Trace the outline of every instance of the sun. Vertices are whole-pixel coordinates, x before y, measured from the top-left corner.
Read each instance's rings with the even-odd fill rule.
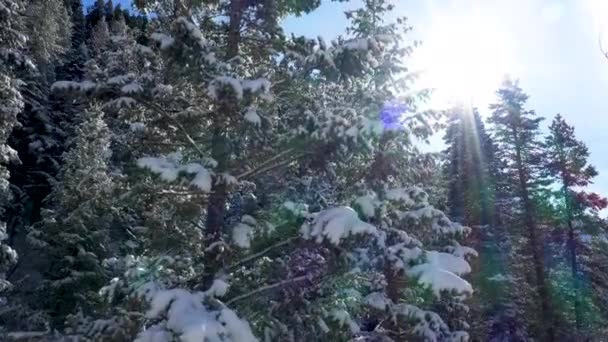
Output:
[[[492,102],[496,90],[506,75],[515,72],[516,66],[514,60],[512,42],[506,31],[498,27],[499,20],[488,13],[479,13],[472,12],[466,13],[439,15],[434,15],[429,32],[425,36],[422,46],[414,54],[414,61],[415,69],[421,72],[419,86],[434,89],[430,105],[438,109],[457,104],[484,106]]]

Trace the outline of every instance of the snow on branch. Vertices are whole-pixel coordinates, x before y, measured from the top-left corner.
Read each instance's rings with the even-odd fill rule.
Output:
[[[244,94],[249,93],[258,95],[265,100],[271,100],[270,92],[271,82],[264,78],[244,80],[228,76],[216,76],[210,83],[207,91],[208,95],[214,99],[218,99],[222,91],[229,88],[231,92],[239,101],[243,99]]]
[[[309,239],[314,238],[317,243],[321,243],[325,239],[329,240],[332,244],[337,245],[343,240],[353,235],[366,234],[377,235],[379,231],[373,226],[360,220],[356,212],[352,208],[344,206],[328,209],[315,214],[311,223],[305,223],[300,230],[304,238]]]
[[[146,318],[157,323],[140,332],[135,341],[142,342],[171,341],[171,336],[178,336],[180,341],[187,342],[215,341],[220,342],[257,342],[258,340],[253,334],[249,323],[239,318],[235,312],[226,307],[215,309],[210,308],[203,303],[207,294],[199,292],[194,293],[182,289],[158,290],[150,296],[150,308],[146,314]],[[213,293],[220,292],[226,288],[221,283]]]
[[[465,280],[459,276],[469,273],[471,270],[470,265],[462,258],[451,254],[434,251],[430,251],[426,253],[426,262],[421,264],[416,265],[405,272],[409,275],[417,277],[420,283],[430,286],[436,296],[440,296],[441,291],[445,290],[449,291],[453,290],[460,294],[473,294],[472,286]]]
[[[168,182],[172,182],[176,181],[181,173],[195,175],[190,182],[190,184],[205,192],[210,192],[212,187],[212,172],[198,163],[190,163],[183,165],[179,163],[179,156],[173,154],[167,157],[143,157],[137,160],[137,165],[141,168],[148,169],[154,173],[158,174],[162,179]]]

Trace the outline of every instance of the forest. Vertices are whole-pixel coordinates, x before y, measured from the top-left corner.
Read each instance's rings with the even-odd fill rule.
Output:
[[[563,115],[537,115],[516,77],[505,77],[485,115],[473,106],[459,105],[446,109],[428,108],[432,90],[416,87],[417,75],[408,64],[419,43],[410,39],[411,23],[389,0],[362,0],[359,8],[336,14],[350,21],[347,30],[331,41],[285,33],[283,19],[308,16],[323,4],[320,0],[135,0],[130,8],[102,0],[86,5],[80,0],[0,0],[0,341],[200,342],[313,341],[385,342],[412,341],[604,341],[608,334],[608,225],[602,212],[608,200],[589,188],[599,172],[591,163],[589,149]],[[431,153],[422,146],[437,134],[443,135],[444,151]]]

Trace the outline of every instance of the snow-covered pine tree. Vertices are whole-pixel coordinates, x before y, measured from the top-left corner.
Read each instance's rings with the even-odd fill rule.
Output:
[[[99,302],[98,291],[107,280],[100,262],[109,254],[112,245],[109,240],[110,228],[113,223],[114,214],[112,203],[114,187],[108,168],[110,138],[109,131],[103,119],[103,113],[97,108],[93,107],[79,116],[74,138],[69,141],[70,148],[63,157],[63,164],[59,178],[43,209],[41,221],[32,227],[28,237],[33,246],[39,247],[47,259],[44,289],[44,306],[53,320],[55,327],[61,327],[66,316],[78,309],[89,311]]]
[[[10,284],[6,279],[6,273],[18,259],[16,253],[12,248],[8,240],[11,232],[7,231],[4,214],[7,205],[11,204],[12,195],[9,182],[9,174],[7,166],[10,163],[18,162],[17,153],[7,143],[14,127],[17,123],[17,116],[23,108],[23,102],[20,90],[22,83],[17,77],[17,71],[31,62],[27,58],[23,53],[26,41],[23,26],[23,20],[24,2],[19,0],[0,0],[0,39],[3,43],[0,47],[0,293],[3,293],[10,288]],[[3,296],[2,301],[7,302]]]
[[[519,240],[525,241],[525,245],[517,244],[510,252],[518,257],[514,261],[522,267],[518,279],[527,279],[535,293],[532,297],[532,304],[537,303],[533,311],[539,318],[530,323],[539,323],[534,327],[537,336],[542,336],[543,340],[551,341],[554,337],[554,317],[552,311],[550,294],[543,257],[543,249],[544,233],[539,226],[534,198],[544,183],[540,173],[542,166],[542,154],[541,143],[538,138],[539,132],[539,123],[544,118],[536,116],[534,110],[529,110],[525,107],[528,97],[519,86],[517,81],[506,79],[497,93],[498,98],[496,103],[491,105],[492,114],[489,120],[492,124],[494,139],[497,145],[497,154],[504,162],[502,177],[508,181],[509,189],[516,199],[512,204],[516,208],[514,222],[509,222],[511,234],[518,234]],[[524,230],[520,232],[515,232],[515,227],[523,225]],[[528,296],[521,295],[521,299],[528,300]],[[517,286],[519,290],[524,290],[522,286]],[[525,260],[526,255],[531,259]]]
[[[81,80],[84,70],[84,64],[87,59],[86,38],[86,22],[84,14],[82,0],[71,0],[66,3],[70,5],[67,8],[69,12],[71,24],[71,34],[69,43],[64,58],[64,62],[57,67],[56,76],[57,80],[73,80],[77,81]]]
[[[412,80],[402,63],[412,49],[403,43],[401,35],[409,30],[401,18],[396,25],[382,25],[382,17],[392,7],[383,1],[367,1],[362,9],[348,13],[353,22],[349,35],[329,44],[321,39],[285,38],[278,25],[282,16],[314,10],[318,1],[285,2],[279,1],[251,2],[235,0],[212,4],[197,2],[156,3],[175,7],[158,12],[150,48],[111,36],[88,65],[88,77],[83,82],[65,81],[55,83],[53,89],[91,95],[102,101],[113,139],[113,149],[122,155],[112,166],[124,192],[119,198],[129,209],[125,215],[135,256],[107,260],[108,271],[119,275],[103,291],[115,308],[96,318],[88,311],[66,332],[93,339],[128,340],[137,333],[137,341],[214,338],[225,341],[256,341],[255,336],[278,340],[367,339],[405,336],[435,340],[467,340],[461,299],[473,290],[460,276],[471,270],[464,257],[475,253],[456,241],[469,230],[453,222],[430,205],[428,195],[414,185],[431,172],[419,166],[424,159],[414,146],[411,137],[425,138],[431,133],[428,115],[416,109],[417,96],[402,97]],[[145,322],[139,314],[141,304],[149,305]],[[347,206],[354,200],[362,215]],[[200,323],[211,328],[200,331]],[[125,163],[126,156],[137,163]]]

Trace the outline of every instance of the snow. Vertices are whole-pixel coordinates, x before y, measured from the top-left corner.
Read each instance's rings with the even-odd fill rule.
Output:
[[[145,129],[146,125],[142,122],[135,122],[128,125],[130,126],[130,130],[134,132],[141,131]]]
[[[190,21],[185,17],[180,17],[175,21],[178,23],[182,24],[186,29],[191,37],[196,40],[201,48],[206,48],[207,44],[207,40],[204,38],[202,33],[196,25]]]
[[[247,80],[243,80],[242,83],[242,87],[244,91],[249,91],[253,93],[260,93],[258,92],[266,93],[270,91],[271,83],[270,81],[264,78],[259,78],[257,79]]]
[[[238,180],[236,177],[224,172],[219,175],[219,179],[223,184],[230,185],[234,185],[238,184]]]
[[[370,306],[376,309],[384,311],[393,304],[391,300],[387,297],[385,293],[381,292],[372,292],[365,297],[363,301],[365,304]]]
[[[138,167],[148,169],[153,172],[159,174],[162,179],[168,182],[176,181],[180,173],[182,172],[195,175],[190,182],[190,184],[205,192],[210,192],[212,188],[212,173],[200,164],[196,163],[190,163],[183,165],[179,164],[179,157],[171,156],[166,157],[141,157],[137,162]]]
[[[458,275],[462,275],[467,274],[471,272],[471,268],[467,261],[460,257],[454,256],[456,255],[441,252],[433,251],[428,251],[426,254],[427,261],[431,264]]]
[[[161,33],[152,33],[150,36],[151,39],[159,43],[162,50],[167,49],[173,45],[175,41],[175,39],[171,36]]]
[[[203,303],[205,293],[194,293],[181,289],[160,290],[153,294],[150,304],[150,308],[146,314],[146,318],[153,320],[164,317],[165,319],[162,323],[154,325],[149,329],[142,332],[137,337],[136,342],[171,341],[169,333],[178,334],[180,342],[200,342],[204,341],[227,342],[257,342],[248,323],[240,319],[235,312],[227,308],[219,310],[209,310]]]
[[[134,82],[127,84],[122,87],[121,88],[121,92],[125,94],[132,94],[139,93],[143,91],[143,87],[139,84],[135,82]]]
[[[210,192],[212,187],[212,179],[211,174],[208,170],[201,166],[200,168],[193,179],[192,178],[191,184],[195,186],[201,190],[205,192]]]
[[[210,83],[208,87],[208,92],[209,96],[217,100],[219,95],[218,90],[219,90],[225,87],[229,87],[232,88],[232,91],[239,100],[243,98],[243,88],[241,84],[241,81],[235,78],[227,76],[218,76],[213,79]]]
[[[592,235],[583,233],[584,234],[579,234],[579,240],[584,244],[589,244],[591,243],[593,239]]]
[[[390,34],[376,34],[375,37],[376,40],[380,42],[387,43],[388,43],[392,42],[396,40],[397,36]]]
[[[394,267],[398,269],[407,269],[410,263],[415,260],[421,257],[423,251],[419,247],[415,247],[411,248],[405,246],[405,243],[399,243],[388,247],[387,251],[389,259]]]
[[[80,89],[83,91],[87,91],[92,90],[97,86],[96,83],[88,80],[86,80],[81,82],[80,83]]]
[[[309,214],[309,209],[307,204],[301,203],[297,203],[290,201],[285,201],[282,206],[293,214],[298,217],[307,217]]]
[[[249,107],[246,112],[244,116],[245,120],[257,126],[261,125],[261,119],[259,115],[257,113],[255,108],[251,107]]]
[[[253,226],[257,225],[257,221],[252,216],[248,215],[243,215],[242,219],[241,217],[241,222],[242,222],[249,225]]]
[[[153,50],[147,46],[145,46],[140,44],[136,44],[135,47],[136,51],[138,51],[141,53],[148,54],[152,54],[153,52]]]
[[[165,96],[172,95],[173,93],[173,86],[169,85],[162,84],[158,84],[152,89],[152,93],[157,96]]]
[[[472,256],[477,257],[478,255],[477,251],[474,249],[470,247],[464,246],[459,245],[457,242],[455,246],[448,246],[447,249],[450,253],[458,257],[462,257],[463,258],[468,256]]]
[[[149,157],[143,157],[137,160],[137,166],[141,168],[146,168],[155,173],[159,174],[162,179],[168,182],[172,182],[176,180],[180,171],[178,167],[173,163],[165,158]]]
[[[447,290],[449,291],[453,290],[460,294],[472,294],[473,290],[471,285],[459,276],[470,272],[471,269],[468,263],[463,259],[455,256],[451,254],[433,251],[426,252],[427,262],[416,265],[406,271],[407,275],[418,277],[418,281],[423,284],[430,286],[436,296],[440,296],[441,291]]]
[[[241,222],[234,227],[232,231],[232,239],[235,244],[240,247],[245,249],[250,248],[251,240],[253,233],[253,228],[247,224]]]
[[[217,76],[209,84],[207,93],[211,97],[218,100],[219,92],[222,88],[230,87],[233,93],[236,97],[239,100],[243,99],[244,92],[250,92],[254,94],[261,94],[261,98],[268,100],[272,99],[269,95],[271,84],[267,79],[263,78],[248,80],[242,80],[228,76]]]
[[[78,82],[70,81],[55,81],[51,86],[51,92],[62,91],[88,91],[93,90],[97,86],[95,82],[89,81]]]
[[[321,330],[325,333],[331,332],[330,331],[330,329],[324,320],[320,317],[319,317],[317,321],[317,324]]]
[[[356,38],[358,39],[353,39],[346,42],[341,47],[346,50],[360,51],[365,52],[369,50],[375,50],[379,47],[375,38]]]
[[[223,297],[227,292],[230,285],[223,280],[221,279],[215,279],[212,284],[210,288],[203,293],[207,296],[216,297]]]
[[[225,324],[226,329],[229,333],[230,341],[239,342],[256,342],[258,341],[254,336],[249,325],[246,321],[242,320],[238,317],[234,311],[224,308],[221,312],[219,320]]]
[[[378,201],[377,201],[375,193],[371,192],[369,194],[362,196],[358,197],[354,202],[361,210],[362,214],[367,218],[371,218],[375,216],[375,209],[378,205]]]
[[[124,75],[119,75],[111,77],[107,80],[107,84],[112,85],[121,85],[125,84],[131,80],[134,76],[131,74],[122,74]]]
[[[338,309],[332,311],[330,317],[337,321],[340,325],[341,326],[347,325],[352,333],[358,333],[360,330],[359,325],[353,320],[348,312],[344,310]]]
[[[386,198],[389,200],[401,202],[405,205],[412,206],[417,203],[413,200],[418,197],[422,205],[427,203],[427,197],[426,193],[417,187],[406,187],[404,188],[395,188],[387,190],[385,194]]]
[[[393,310],[402,315],[418,321],[413,330],[413,333],[421,337],[426,341],[435,342],[446,340],[447,341],[460,341],[458,342],[468,341],[468,335],[463,335],[461,331],[450,333],[449,328],[437,313],[430,311],[423,310],[413,305],[403,303],[403,304],[394,305]],[[465,338],[463,340],[457,339],[445,339],[446,335],[452,335]]]
[[[332,244],[338,245],[342,240],[347,238],[352,235],[365,234],[377,235],[378,233],[375,227],[360,220],[356,212],[350,207],[342,206],[322,211],[316,214],[311,224],[305,223],[300,230],[304,238],[315,238],[317,243],[321,243],[325,239],[329,240]]]

